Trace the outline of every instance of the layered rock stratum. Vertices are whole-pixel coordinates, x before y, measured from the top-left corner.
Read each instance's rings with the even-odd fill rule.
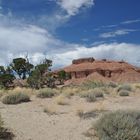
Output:
[[[63,68],[63,70],[71,75],[71,79],[66,82],[77,83],[81,83],[88,80],[93,80],[103,82],[109,82],[111,81],[121,83],[127,82],[131,83],[136,82],[140,82],[140,68],[139,68],[128,63],[124,61],[116,61],[103,59],[101,60],[97,60],[91,57],[89,58],[83,58],[77,59],[72,61],[72,64]]]

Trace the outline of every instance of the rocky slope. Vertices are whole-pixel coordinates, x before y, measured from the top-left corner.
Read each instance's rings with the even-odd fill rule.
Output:
[[[70,74],[71,76],[71,80],[68,81],[70,82],[81,83],[81,82],[89,80],[92,80],[106,82],[112,81],[121,83],[124,82],[140,82],[140,68],[138,68],[126,62],[122,61],[112,61],[104,59],[102,60],[95,60],[95,59],[91,57],[92,58],[83,58],[81,59],[73,60],[71,65],[63,68],[63,70]]]

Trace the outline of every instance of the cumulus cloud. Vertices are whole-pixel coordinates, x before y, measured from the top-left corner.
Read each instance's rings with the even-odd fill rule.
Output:
[[[99,35],[101,38],[112,38],[113,37],[125,35],[131,33],[129,32],[133,32],[137,30],[129,29],[121,29],[119,30],[118,30],[110,32],[103,33]]]
[[[71,16],[75,15],[79,12],[80,8],[87,7],[85,8],[90,7],[94,5],[94,0],[57,0],[57,2],[61,7],[62,9],[66,11],[69,16]]]
[[[94,57],[97,59],[108,58],[106,59],[122,60],[122,59],[136,65],[140,65],[140,61],[139,57],[140,51],[140,45],[131,44],[125,43],[114,43],[106,44],[103,42],[97,42],[91,45],[93,46],[88,46],[77,44],[68,43],[58,39],[51,34],[46,28],[42,28],[38,26],[26,24],[24,22],[13,19],[12,15],[11,14],[7,15],[0,15],[0,21],[1,19],[0,28],[0,55],[1,57],[0,61],[0,65],[7,65],[13,58],[18,57],[24,57],[28,53],[30,61],[35,64],[39,63],[42,59],[46,57],[53,60],[55,67],[62,67],[71,63],[72,60],[77,58],[84,57]],[[58,3],[68,14],[61,17],[61,13],[57,13],[55,18],[50,19],[46,18],[41,21],[48,19],[50,22],[50,24],[55,23],[61,24],[65,20],[79,12],[80,8],[85,7],[89,7],[94,4],[94,0],[59,0]],[[114,36],[127,34],[135,30],[117,30],[117,31],[102,35],[101,37],[105,38]],[[52,25],[57,27],[59,25]]]
[[[26,25],[18,27],[19,26],[6,26],[0,25],[0,55],[1,57],[0,64],[5,64],[9,63],[12,58],[21,56],[25,56],[27,53],[28,52],[30,58],[33,63],[39,63],[40,60],[46,57],[48,54],[51,59],[55,53],[59,52],[63,52],[74,49],[76,45],[74,44],[69,44],[60,40],[59,40],[54,37],[45,29],[41,28],[37,26],[30,25],[26,26]]]
[[[140,45],[131,44],[125,43],[113,43],[109,44],[104,44],[96,46],[89,48],[88,48],[84,46],[77,46],[75,50],[71,51],[68,51],[63,53],[59,53],[54,55],[54,60],[55,64],[67,65],[70,64],[73,59],[85,57],[94,57],[96,59],[102,59],[104,58],[112,60],[124,60],[128,62],[137,66],[140,66],[140,60],[139,56],[140,52]]]
[[[0,26],[0,54],[1,58],[0,61],[0,65],[4,65],[8,64],[11,60],[12,59],[16,57],[23,57],[28,53],[30,61],[35,64],[40,63],[41,60],[46,57],[53,60],[54,64],[54,67],[62,67],[66,65],[70,64],[73,59],[84,57],[94,57],[97,59],[101,59],[103,58],[117,60],[122,60],[122,59],[136,65],[140,65],[140,61],[139,57],[140,51],[140,45],[131,44],[125,43],[120,43],[103,44],[103,43],[98,45],[98,44],[91,46],[84,46],[84,45],[68,43],[63,41],[59,40],[53,36],[45,29],[38,27],[39,26],[27,25],[29,26],[17,27],[10,27]]]

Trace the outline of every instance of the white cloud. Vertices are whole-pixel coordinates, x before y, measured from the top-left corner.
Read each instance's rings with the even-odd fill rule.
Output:
[[[94,5],[94,0],[57,0],[57,2],[61,7],[62,9],[66,11],[69,16],[71,16],[75,15],[79,12],[80,8],[87,7],[85,8],[90,7]]]
[[[140,49],[140,45],[131,44],[125,43],[118,44],[118,43],[107,44],[103,44],[104,42],[101,44],[98,42],[92,46],[86,46],[77,44],[73,44],[69,43],[59,40],[50,34],[46,29],[31,25],[27,25],[23,23],[21,25],[21,21],[14,20],[11,16],[11,21],[9,21],[9,17],[2,15],[0,15],[0,21],[1,19],[0,28],[0,54],[1,58],[0,61],[0,65],[7,65],[13,58],[21,56],[25,56],[28,52],[30,60],[35,64],[40,62],[40,60],[46,57],[53,60],[54,61],[54,65],[55,67],[62,66],[70,64],[72,60],[77,58],[84,57],[90,57],[90,56],[94,57],[98,59],[105,58],[119,60],[123,59],[131,63],[138,65],[139,65],[140,58],[139,60]],[[66,10],[69,15],[64,15],[66,16],[61,17],[59,13],[55,16],[58,18],[51,19],[53,20],[49,23],[55,23],[59,21],[63,21],[67,19],[68,17],[78,13],[80,8],[84,6],[86,7],[89,6],[91,1],[93,5],[93,1],[83,0],[79,0],[75,1],[71,0],[67,3],[69,4],[65,6],[65,1],[61,0],[59,4],[63,4],[64,5],[63,9]],[[133,30],[119,30],[115,32],[115,36],[118,35],[126,34],[132,31]],[[112,32],[111,34],[109,37],[112,37]],[[63,22],[59,22],[60,25]],[[54,19],[59,19],[55,21]],[[74,5],[72,4],[76,4],[76,6]],[[10,16],[12,15],[7,15]],[[89,1],[89,5],[88,4]]]
[[[140,22],[140,19],[137,19],[133,20],[128,20],[120,23],[123,24],[129,24],[136,23]]]
[[[54,67],[64,66],[70,64],[72,60],[77,58],[84,57],[94,57],[97,59],[105,58],[109,59],[120,60],[125,60],[129,62],[140,66],[139,61],[140,61],[139,57],[140,51],[140,45],[139,45],[124,43],[101,44],[92,46],[87,46],[76,44],[72,44],[59,40],[54,37],[46,30],[42,28],[35,26],[29,25],[31,26],[15,27],[5,27],[0,25],[0,54],[1,58],[0,61],[0,65],[5,65],[9,63],[13,58],[21,56],[25,56],[28,52],[30,60],[35,64],[40,62],[40,60],[46,57],[53,60],[54,64]]]
[[[104,58],[112,60],[122,60],[122,59],[130,63],[135,65],[140,66],[140,60],[139,56],[140,52],[140,45],[131,44],[125,43],[114,43],[110,44],[105,44],[99,45],[95,47],[88,48],[84,46],[80,46],[79,44],[76,49],[72,51],[68,51],[63,53],[59,53],[54,55],[54,60],[55,64],[60,65],[66,65],[71,64],[71,62],[73,59],[87,57],[94,57],[96,59],[102,59]]]
[[[123,35],[130,34],[128,33],[133,32],[137,30],[129,29],[119,29],[121,30],[111,31],[113,32],[108,32],[100,34],[100,37],[103,38],[110,38]]]
[[[50,34],[47,30],[36,26],[30,25],[27,26],[25,25],[18,27],[17,25],[16,27],[12,26],[6,26],[0,25],[0,54],[1,58],[0,61],[0,65],[6,64],[9,63],[12,58],[22,56],[24,55],[24,57],[27,53],[28,52],[30,58],[33,63],[38,63],[41,61],[39,60],[43,58],[47,55],[49,55],[50,58],[53,58],[53,54],[59,52],[63,52],[74,49],[76,45],[74,44],[69,44],[60,40],[57,39]]]

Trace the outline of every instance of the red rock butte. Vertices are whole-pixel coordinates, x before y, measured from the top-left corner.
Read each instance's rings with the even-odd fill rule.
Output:
[[[73,60],[71,65],[63,68],[63,70],[71,75],[71,79],[65,82],[72,83],[81,83],[85,81],[92,80],[103,82],[109,82],[111,81],[120,83],[129,82],[129,83],[140,82],[140,68],[134,66],[124,61],[113,61],[104,59],[100,60],[95,60],[95,59],[91,57],[89,58],[84,58]]]

